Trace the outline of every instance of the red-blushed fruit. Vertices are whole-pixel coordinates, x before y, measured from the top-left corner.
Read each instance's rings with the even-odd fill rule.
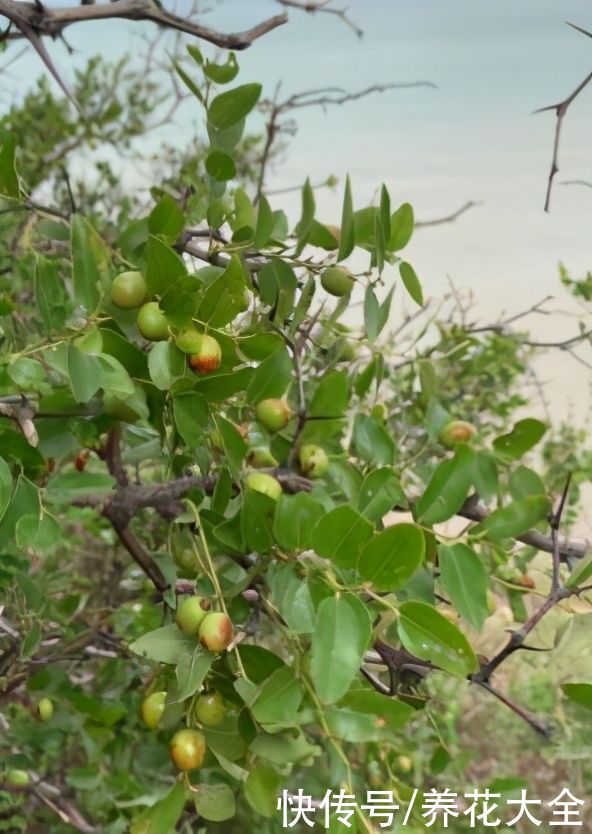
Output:
[[[300,466],[304,475],[313,479],[322,477],[327,471],[329,464],[329,459],[325,451],[319,446],[312,444],[305,444],[299,448],[298,457]]]
[[[167,339],[169,335],[168,321],[156,301],[145,303],[140,309],[137,318],[137,327],[144,338],[150,341],[162,341]]]
[[[527,574],[522,574],[518,580],[518,584],[527,589],[535,589],[535,583],[532,577]]]
[[[87,449],[81,449],[77,454],[74,463],[75,468],[78,472],[82,472],[85,470],[87,462],[91,452]]]
[[[201,346],[203,338],[203,334],[199,333],[196,329],[191,327],[179,332],[175,339],[175,344],[183,353],[192,354],[198,352]]]
[[[149,729],[155,729],[159,724],[165,709],[166,691],[160,691],[152,693],[143,700],[140,706],[140,714],[143,722]]]
[[[12,769],[7,772],[6,777],[8,784],[14,787],[25,787],[29,785],[30,779],[28,772],[23,770]]]
[[[118,274],[114,279],[111,286],[111,299],[115,305],[124,308],[133,308],[138,307],[144,302],[147,292],[147,288],[145,280],[141,272],[135,271],[129,271]]]
[[[178,769],[182,771],[188,771],[200,768],[204,761],[206,750],[206,740],[204,735],[199,731],[192,729],[181,729],[175,733],[170,743],[169,749],[171,758]]]
[[[458,443],[470,441],[476,432],[475,426],[469,422],[458,420],[449,422],[440,433],[440,441],[447,446],[453,446]]]
[[[54,706],[52,701],[48,698],[44,697],[39,701],[38,706],[38,712],[39,716],[42,721],[49,721],[52,717],[54,713]]]
[[[260,472],[253,472],[248,474],[245,480],[245,484],[246,488],[259,492],[271,498],[275,501],[279,499],[283,491],[280,483],[276,478],[266,473]]]
[[[175,616],[175,620],[180,629],[189,636],[197,636],[200,626],[211,607],[210,601],[204,597],[198,596],[193,596],[183,599],[178,605]]]
[[[227,615],[221,612],[208,613],[199,627],[199,638],[202,645],[209,650],[213,652],[222,652],[232,643],[234,635],[232,623]]]
[[[203,374],[211,373],[220,367],[222,358],[222,354],[220,345],[214,337],[204,334],[201,338],[201,343],[198,350],[190,355],[189,362],[191,367],[196,373]]]
[[[268,398],[258,403],[255,407],[255,414],[258,421],[262,425],[270,432],[276,432],[284,428],[288,423],[292,415],[290,407],[285,400],[277,398]]]
[[[216,726],[223,721],[227,711],[222,696],[217,692],[210,692],[212,693],[203,694],[198,697],[195,704],[195,715],[197,720],[205,726],[211,727]]]
[[[321,284],[327,293],[336,297],[341,297],[349,294],[352,290],[355,282],[353,277],[349,271],[345,267],[337,266],[332,266],[325,269],[321,275]]]

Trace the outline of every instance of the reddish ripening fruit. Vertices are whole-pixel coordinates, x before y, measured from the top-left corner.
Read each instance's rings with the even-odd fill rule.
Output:
[[[159,341],[166,340],[169,334],[168,323],[166,317],[156,301],[143,304],[138,313],[137,320],[137,327],[144,338],[150,341]]]
[[[195,715],[197,720],[205,726],[211,727],[216,726],[223,721],[226,714],[226,708],[222,696],[216,691],[211,693],[203,694],[198,697],[195,704]]]
[[[345,267],[337,266],[331,266],[324,270],[321,275],[321,284],[325,291],[331,295],[338,297],[348,295],[352,291],[354,284],[354,279],[350,272]]]
[[[142,274],[137,271],[126,271],[116,276],[113,281],[111,287],[111,299],[115,305],[124,308],[133,308],[138,307],[144,302],[147,292],[147,288],[145,280]]]
[[[470,441],[476,432],[475,426],[469,422],[458,420],[449,422],[440,433],[440,441],[447,446],[453,446],[458,443]]]
[[[83,472],[85,469],[91,452],[87,449],[82,449],[77,453],[74,463],[75,467],[78,472]]]
[[[175,616],[175,620],[180,629],[186,634],[190,636],[197,636],[200,626],[211,607],[209,600],[200,596],[193,596],[183,599],[178,605]]]
[[[155,729],[159,724],[165,709],[166,691],[161,691],[152,693],[143,700],[140,707],[140,714],[143,722],[149,729]]]
[[[213,652],[222,652],[231,644],[234,636],[232,623],[227,615],[220,612],[207,614],[200,626],[199,631],[200,642],[204,647]]]
[[[282,493],[282,486],[276,478],[266,473],[260,472],[254,472],[248,474],[245,480],[245,486],[249,489],[262,493],[277,501]]]
[[[286,401],[278,398],[271,398],[260,401],[255,407],[255,414],[258,421],[270,432],[276,432],[284,428],[288,423],[292,415],[290,407]]]
[[[206,750],[206,740],[203,734],[197,730],[189,729],[183,729],[176,732],[170,743],[170,755],[172,760],[179,770],[183,771],[187,771],[200,768],[204,761]]]
[[[518,580],[518,584],[527,589],[535,589],[535,583],[532,577],[526,574],[522,574]]]
[[[49,721],[52,717],[54,713],[54,706],[52,701],[48,698],[42,698],[38,704],[38,712],[39,716],[42,721]]]
[[[221,366],[222,354],[220,345],[214,337],[202,334],[200,345],[196,352],[191,354],[189,360],[190,367],[197,373],[202,374],[207,374],[216,370]]]
[[[298,455],[300,466],[304,475],[310,478],[321,478],[326,472],[329,465],[329,459],[325,451],[319,446],[312,444],[305,444],[299,448]]]

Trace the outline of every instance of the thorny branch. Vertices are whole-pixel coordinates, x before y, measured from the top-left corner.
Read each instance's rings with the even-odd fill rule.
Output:
[[[312,14],[319,13],[327,13],[339,17],[360,39],[363,35],[363,30],[355,24],[351,18],[347,14],[348,8],[339,9],[331,5],[331,0],[316,0],[316,3],[309,0],[275,0],[281,5],[286,8],[294,8]]]

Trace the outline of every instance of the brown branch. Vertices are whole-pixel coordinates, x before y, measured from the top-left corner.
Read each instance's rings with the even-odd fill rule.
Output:
[[[548,727],[538,721],[532,716],[522,707],[516,703],[503,693],[486,682],[478,682],[479,686],[492,695],[511,710],[530,726],[533,730],[547,740],[550,736],[550,732]]]
[[[348,8],[340,9],[335,8],[330,5],[330,0],[318,0],[314,2],[311,0],[275,0],[281,5],[288,8],[292,8],[312,14],[321,12],[334,15],[340,18],[359,38],[363,37],[363,30],[355,24],[347,14]]]
[[[415,228],[420,228],[431,227],[446,224],[453,222],[469,210],[482,204],[477,201],[469,200],[457,210],[448,215],[443,217],[425,221],[416,221],[414,225]]]
[[[565,116],[570,105],[592,80],[592,72],[590,72],[568,97],[559,103],[549,106],[541,108],[535,112],[537,113],[549,111],[554,111],[556,115],[556,119],[552,160],[549,174],[544,207],[545,212],[549,212],[551,195],[554,179],[559,170],[558,157],[562,126]],[[580,28],[570,24],[574,28]]]
[[[0,0],[0,15],[5,17],[21,31],[12,32],[5,37],[10,40],[21,37],[30,37],[25,30],[32,29],[39,36],[48,36],[54,39],[62,35],[65,28],[75,23],[111,19],[123,19],[152,22],[162,27],[175,30],[201,39],[225,49],[242,50],[247,48],[258,38],[287,22],[287,13],[272,17],[246,31],[226,34],[208,28],[167,11],[156,0],[118,0],[114,2],[56,8],[48,8],[33,3],[16,0]]]

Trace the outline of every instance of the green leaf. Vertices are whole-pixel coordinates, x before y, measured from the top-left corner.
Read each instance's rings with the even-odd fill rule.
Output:
[[[146,247],[146,280],[149,293],[162,296],[170,286],[174,284],[179,278],[188,274],[185,265],[182,259],[166,241],[151,234]]]
[[[298,240],[295,255],[298,256],[306,244],[313,225],[315,210],[316,207],[313,189],[308,178],[307,178],[302,190],[302,203],[301,218],[296,228],[296,232]]]
[[[244,296],[246,288],[244,268],[238,255],[233,255],[231,260],[226,270],[207,286],[197,312],[197,318],[202,322],[216,328],[222,327],[234,320],[244,307]]]
[[[175,242],[183,230],[184,226],[184,215],[177,201],[167,194],[165,194],[151,212],[148,218],[148,228],[151,235],[161,235],[171,243]]]
[[[173,414],[176,428],[186,444],[191,447],[199,446],[209,421],[209,410],[206,400],[200,393],[188,392],[173,397]]]
[[[309,417],[339,418],[346,413],[349,403],[349,384],[347,374],[340,371],[330,371],[319,382],[312,399],[309,410]]]
[[[51,477],[46,487],[45,494],[46,500],[54,504],[69,504],[78,499],[90,495],[95,496],[112,492],[116,482],[113,477],[106,473],[83,471],[85,472],[59,472]]]
[[[311,647],[310,673],[316,690],[321,700],[327,703],[334,703],[345,695],[353,680],[357,675],[372,634],[372,627],[369,612],[358,598],[349,594],[338,596],[332,596],[323,600],[318,607]]]
[[[277,798],[282,784],[283,778],[273,769],[264,765],[256,765],[250,771],[244,786],[245,798],[255,812],[269,818],[274,816],[277,812]]]
[[[72,274],[75,302],[83,307],[90,313],[94,312],[100,298],[100,272],[95,256],[95,247],[92,240],[95,236],[95,233],[84,218],[77,214],[73,214],[70,220],[72,264]]]
[[[4,459],[0,457],[0,519],[2,518],[10,501],[13,488],[13,481],[10,468]]]
[[[26,635],[21,645],[20,652],[20,660],[27,660],[33,657],[39,646],[43,635],[42,629],[40,623],[36,620]]]
[[[591,710],[592,710],[592,684],[584,683],[566,683],[561,686],[562,692],[572,701]]]
[[[239,66],[234,52],[230,52],[225,63],[221,64],[208,61],[203,68],[205,75],[218,84],[225,84],[231,82],[237,75],[239,71]]]
[[[178,663],[182,655],[188,653],[192,655],[195,648],[195,639],[184,634],[174,623],[149,632],[131,643],[128,648],[131,652],[154,661],[174,665]]]
[[[16,141],[16,136],[14,132],[6,134],[2,145],[0,148],[0,194],[17,199],[19,196],[19,186],[15,163]]]
[[[533,495],[545,495],[546,491],[545,487],[541,479],[537,473],[525,466],[518,466],[510,476],[509,483],[510,493],[514,499],[524,498]]]
[[[181,65],[177,61],[173,61],[173,65],[177,73],[185,85],[202,104],[205,104],[203,94],[197,85],[185,71]]]
[[[329,512],[319,520],[313,531],[312,540],[312,545],[317,554],[334,562],[341,567],[355,568],[361,548],[371,539],[373,532],[372,525],[349,505],[343,505]]]
[[[62,540],[63,536],[61,527],[53,516],[46,514],[41,515],[35,514],[28,514],[20,517],[16,525],[15,534],[17,545],[24,550],[40,554],[51,552]]]
[[[284,321],[293,311],[296,291],[298,284],[294,271],[289,264],[277,259],[273,259],[272,263],[265,265],[259,272],[259,285],[261,298],[263,302],[271,307],[275,307],[274,323],[282,325]]]
[[[183,784],[177,782],[165,797],[154,804],[132,820],[130,827],[130,834],[168,834],[175,829],[184,809],[187,797],[187,793]]]
[[[441,544],[438,549],[438,562],[440,569],[440,578],[448,597],[463,618],[479,631],[489,614],[487,598],[488,578],[484,567],[476,552],[466,545],[460,543],[450,546]]]
[[[357,413],[354,420],[351,444],[352,453],[368,463],[375,466],[392,465],[394,460],[395,450],[394,442],[391,436],[380,422],[371,416]]]
[[[63,327],[66,317],[66,292],[64,284],[59,272],[57,261],[47,259],[41,256],[37,256],[35,267],[34,285],[36,306],[47,331],[59,330]]]
[[[338,262],[343,260],[349,256],[353,250],[355,243],[354,218],[351,185],[349,175],[346,179],[342,213],[339,246],[337,258]]]
[[[244,493],[240,516],[242,533],[248,549],[255,552],[268,553],[272,545],[272,525],[276,502],[270,497],[254,490],[248,490]]]
[[[208,155],[205,162],[206,171],[216,182],[226,182],[233,179],[236,175],[236,167],[234,161],[230,155],[220,150],[215,150]]]
[[[496,452],[505,459],[510,460],[514,460],[521,457],[533,447],[537,444],[547,430],[547,426],[542,422],[536,419],[531,418],[527,418],[516,423],[510,433],[498,437],[494,440],[493,445]]]
[[[404,203],[395,211],[391,217],[391,232],[388,247],[389,251],[395,252],[405,247],[409,241],[412,235],[414,227],[414,216],[412,207],[409,203]]]
[[[67,353],[69,381],[73,396],[78,403],[87,403],[102,385],[103,377],[101,366],[98,358],[83,352],[70,343]]]
[[[460,444],[455,451],[454,457],[439,464],[432,476],[423,494],[416,505],[417,518],[422,524],[430,525],[446,521],[458,512],[466,498],[471,484],[474,453],[470,447]]]
[[[46,372],[42,365],[36,360],[26,357],[22,357],[10,362],[8,366],[8,375],[16,385],[23,390],[38,390],[45,380]]]
[[[181,703],[195,694],[201,687],[210,669],[214,659],[211,653],[205,651],[199,646],[191,652],[183,653],[178,659],[176,671],[176,686],[168,693],[167,704]]]
[[[183,353],[175,347],[175,345],[169,342],[164,341],[155,343],[151,348],[148,357],[148,366],[151,379],[155,386],[161,390],[168,390],[174,383],[178,379],[184,375],[186,367]]]
[[[465,636],[451,623],[431,606],[423,602],[409,601],[401,605],[398,626],[399,636],[404,647],[414,655],[433,664],[455,676],[464,677],[478,670],[477,659]]]
[[[400,730],[416,712],[411,706],[393,698],[388,698],[372,689],[360,681],[360,684],[354,683],[348,692],[339,702],[339,707],[344,707],[361,714],[377,716],[385,720],[391,730]]]
[[[273,529],[273,535],[280,547],[287,552],[296,553],[308,549],[311,544],[313,530],[318,521],[325,515],[325,510],[322,504],[305,492],[301,492],[294,495],[283,494],[277,503],[275,513]]]
[[[474,456],[472,481],[477,493],[482,500],[487,503],[497,494],[498,486],[498,472],[496,460],[491,454],[483,451],[477,451]]]
[[[592,575],[592,552],[578,561],[565,583],[567,588],[573,588],[584,584]]]
[[[292,361],[286,347],[282,345],[261,363],[254,372],[247,391],[247,397],[250,404],[254,405],[267,398],[278,398],[282,397],[291,381],[293,369]]]
[[[359,558],[358,569],[363,580],[371,583],[376,591],[393,591],[402,587],[422,564],[425,553],[425,539],[421,530],[413,524],[401,523],[389,527],[383,532],[373,537],[364,548]]]
[[[259,249],[264,247],[269,241],[273,232],[274,220],[272,211],[268,201],[262,194],[259,201],[257,217],[257,221],[255,229],[253,244],[255,248]]]
[[[266,581],[270,589],[272,603],[279,612],[290,629],[297,634],[311,633],[314,628],[315,612],[308,585],[295,570],[292,565],[287,564],[271,563],[267,574]]]
[[[294,722],[298,710],[302,702],[303,692],[299,681],[293,669],[286,665],[275,671],[258,687],[250,704],[251,711],[255,719],[262,724],[277,725],[289,725]]]
[[[475,535],[482,535],[490,541],[497,541],[507,538],[514,538],[530,529],[548,514],[550,507],[549,500],[544,496],[531,496],[515,501],[505,507],[495,510],[482,522],[471,531]]]
[[[230,786],[224,783],[204,783],[198,785],[194,796],[195,808],[202,819],[217,822],[221,822],[232,818],[236,813],[236,802],[234,794]]]
[[[413,300],[421,307],[424,302],[421,284],[412,266],[407,261],[402,261],[399,265],[400,276],[407,291]]]
[[[397,505],[406,505],[406,499],[400,485],[399,480],[391,468],[383,467],[370,472],[364,479],[359,492],[358,507],[364,516],[374,523],[381,520],[385,514],[392,510]]]
[[[215,420],[217,428],[220,433],[222,443],[226,456],[226,461],[234,477],[237,478],[247,451],[248,447],[245,441],[235,425],[224,417],[218,416]]]
[[[208,108],[208,119],[217,130],[225,130],[246,117],[256,105],[260,97],[262,89],[261,84],[247,84],[232,89],[219,95],[213,99]]]

